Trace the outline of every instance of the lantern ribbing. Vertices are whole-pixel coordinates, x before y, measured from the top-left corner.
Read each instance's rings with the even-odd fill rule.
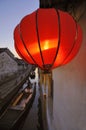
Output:
[[[27,62],[31,64],[35,64],[36,65],[42,69],[46,71],[49,71],[55,68],[65,64],[72,60],[78,52],[80,48],[82,40],[82,31],[80,27],[73,18],[73,17],[66,12],[61,11],[53,8],[43,9],[39,8],[31,14],[28,15],[24,17],[15,29],[14,31],[14,35],[15,47],[19,55]]]

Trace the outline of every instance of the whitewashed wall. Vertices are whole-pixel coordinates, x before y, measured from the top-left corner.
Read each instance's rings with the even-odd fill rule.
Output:
[[[54,89],[53,109],[53,124],[55,128],[55,130],[86,130],[86,14],[85,14],[80,21],[81,27],[82,25],[83,33],[83,39],[81,47],[76,57],[69,63],[68,64],[58,68],[54,70],[53,71]]]

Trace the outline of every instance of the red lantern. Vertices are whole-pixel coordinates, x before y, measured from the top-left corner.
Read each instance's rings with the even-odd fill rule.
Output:
[[[14,31],[14,35],[15,47],[19,55],[26,61],[31,64],[35,64],[39,66],[40,68],[45,70],[49,70],[56,67],[60,66],[67,63],[67,62],[71,61],[77,53],[80,47],[82,39],[82,32],[80,27],[75,21],[72,16],[71,16],[67,13],[59,10],[53,9],[55,8],[52,8],[48,9],[39,9],[34,12],[33,13],[26,16],[22,19],[19,25],[18,24]]]

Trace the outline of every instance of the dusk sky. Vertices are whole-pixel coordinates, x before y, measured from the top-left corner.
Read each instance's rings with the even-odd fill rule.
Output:
[[[14,47],[14,42],[13,35],[14,29],[19,22],[20,22],[22,18],[28,14],[32,13],[34,11],[38,8],[39,8],[39,0],[0,0],[0,48],[5,48],[5,47],[9,48],[14,55],[17,56],[16,54],[17,54]]]

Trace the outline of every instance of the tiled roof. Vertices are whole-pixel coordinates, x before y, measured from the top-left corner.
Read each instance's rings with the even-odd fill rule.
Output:
[[[1,53],[7,50],[9,48],[0,48],[0,53]]]
[[[14,61],[15,59],[15,58],[12,52],[7,48],[0,48],[0,54],[4,52],[8,54]]]
[[[0,48],[0,53],[5,52],[9,54],[7,55],[11,55],[9,56],[14,57],[13,53],[7,48]]]

